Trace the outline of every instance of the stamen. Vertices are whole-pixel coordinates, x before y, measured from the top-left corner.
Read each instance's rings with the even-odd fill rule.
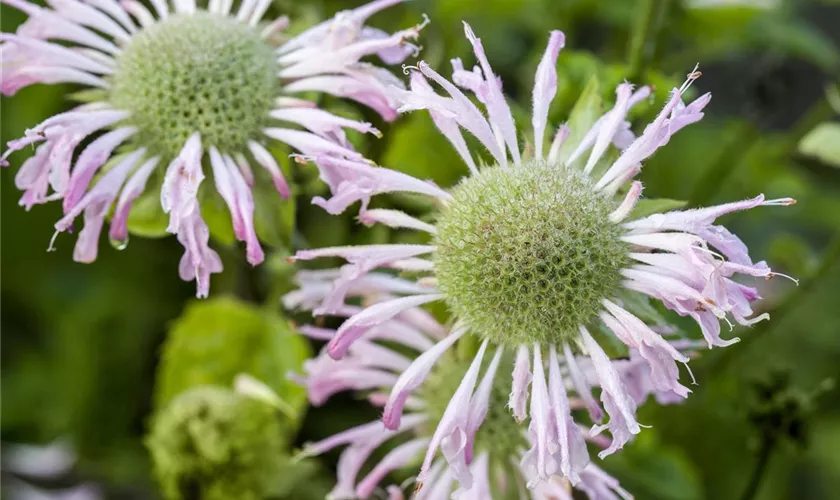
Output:
[[[776,276],[780,276],[788,279],[796,284],[796,286],[799,286],[799,280],[788,275],[781,273],[776,272],[772,272],[767,276],[767,280],[771,279]]]
[[[692,380],[692,385],[693,385],[697,386],[698,384],[688,363],[686,362],[684,365],[686,369],[689,373]]]
[[[59,235],[60,231],[55,231],[53,235],[50,240],[47,252],[52,252],[56,251],[54,244],[58,235]]]
[[[686,75],[686,80],[679,89],[679,93],[682,95],[688,90],[693,82],[698,79],[702,76],[702,72],[698,71],[699,65],[699,61],[692,71]]]
[[[767,200],[760,205],[765,206],[788,206],[796,204],[797,200],[787,197],[789,198],[782,198],[771,200]]]

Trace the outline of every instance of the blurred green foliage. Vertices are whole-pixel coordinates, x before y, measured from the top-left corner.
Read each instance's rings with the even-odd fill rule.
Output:
[[[563,29],[568,43],[559,60],[558,94],[551,109],[551,123],[571,122],[576,133],[614,99],[614,86],[633,72],[637,82],[656,85],[656,100],[634,112],[634,129],[640,131],[668,93],[699,60],[704,75],[694,86],[695,92],[713,91],[706,119],[684,130],[647,162],[642,174],[647,201],[638,210],[721,202],[765,193],[770,198],[793,196],[800,203],[787,209],[760,209],[729,217],[723,222],[748,243],[755,258],[803,279],[798,289],[780,279],[760,284],[771,321],[737,333],[744,341],[729,348],[706,352],[691,364],[698,384],[685,405],[644,405],[639,421],[652,426],[622,453],[603,462],[639,499],[831,499],[840,489],[840,400],[837,389],[825,389],[826,380],[839,377],[840,341],[837,313],[840,279],[840,172],[837,168],[837,115],[823,89],[838,83],[840,6],[828,1],[781,0],[768,9],[741,2],[699,8],[696,1],[661,1],[648,13],[648,0],[415,0],[374,16],[372,24],[391,31],[415,24],[425,12],[433,22],[422,32],[423,58],[447,75],[450,58],[461,57],[468,67],[474,62],[460,22],[467,19],[481,38],[521,124],[529,123],[530,87],[549,29]],[[277,299],[290,288],[294,267],[283,260],[294,248],[417,239],[410,232],[358,225],[351,214],[335,217],[310,204],[311,197],[326,192],[313,167],[294,164],[278,149],[276,154],[293,184],[293,200],[284,202],[257,188],[257,230],[273,251],[259,269],[250,268],[232,238],[225,210],[218,210],[218,223],[207,217],[226,272],[213,278],[213,300],[194,302],[194,287],[176,277],[181,248],[172,237],[160,238],[164,223],[154,191],[138,201],[131,218],[132,242],[120,253],[103,242],[96,264],[84,265],[71,262],[72,236],[60,235],[55,253],[45,252],[60,208],[47,204],[24,214],[12,179],[25,154],[18,153],[2,173],[0,227],[2,242],[2,442],[46,443],[60,436],[71,440],[81,459],[67,481],[92,480],[104,485],[106,498],[154,498],[157,494],[143,441],[156,407],[194,385],[213,384],[229,388],[234,375],[245,371],[266,383],[297,411],[302,411],[303,394],[284,379],[287,370],[297,370],[308,347],[290,332]],[[386,135],[381,139],[352,135],[356,148],[381,164],[451,187],[467,170],[424,113],[411,114],[387,125],[367,110],[320,95],[320,104],[344,115],[372,121]],[[3,142],[22,135],[24,129],[71,105],[65,97],[73,86],[33,86],[0,101]],[[293,447],[376,417],[366,402],[339,398],[307,413]],[[284,462],[279,477],[296,479],[271,485],[277,497],[322,499],[335,464],[334,453],[317,462]],[[291,15],[293,33],[360,2],[276,0],[272,11]],[[797,428],[767,425],[768,401],[798,401]],[[374,200],[374,206],[395,206],[425,218],[431,208],[415,197],[387,196]],[[19,12],[2,5],[2,31],[11,32],[23,20]],[[645,26],[642,43],[634,43],[636,26]],[[201,209],[209,216],[213,198]],[[781,372],[785,385],[774,384]]]

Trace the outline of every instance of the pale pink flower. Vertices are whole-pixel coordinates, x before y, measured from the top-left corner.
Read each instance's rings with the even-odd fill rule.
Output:
[[[132,205],[148,189],[159,189],[161,208],[168,217],[167,232],[176,234],[186,249],[179,276],[196,281],[198,297],[208,296],[210,274],[222,271],[221,259],[208,245],[208,230],[199,206],[208,189],[217,191],[230,213],[235,237],[245,243],[248,263],[258,265],[265,257],[255,225],[254,182],[271,182],[281,198],[289,198],[290,190],[279,164],[269,149],[276,140],[306,155],[332,155],[339,158],[362,159],[346,139],[345,129],[380,135],[371,124],[336,116],[293,94],[317,91],[355,100],[376,110],[385,120],[395,119],[397,105],[389,88],[401,82],[387,70],[365,60],[371,58],[395,65],[419,50],[412,42],[426,23],[392,34],[365,25],[370,15],[404,0],[379,0],[343,13],[279,44],[289,20],[285,17],[263,24],[270,0],[242,0],[234,10],[232,1],[212,0],[204,11],[192,0],[152,1],[152,9],[137,0],[82,2],[74,0],[49,0],[45,8],[25,0],[1,0],[29,16],[16,32],[0,34],[2,57],[0,89],[6,96],[32,84],[72,83],[98,90],[91,102],[52,117],[26,131],[25,137],[10,142],[0,161],[5,167],[9,154],[35,144],[34,154],[25,160],[14,181],[23,194],[19,203],[28,210],[34,205],[61,199],[65,216],[56,225],[57,232],[72,230],[75,217],[84,215],[84,229],[80,232],[73,259],[83,263],[95,261],[101,229],[111,211],[109,238],[118,249],[126,247]],[[209,74],[192,78],[190,66],[170,70],[192,83],[179,90],[177,81],[154,81],[155,70],[139,79],[134,72],[172,63],[172,53],[198,51]],[[179,103],[157,121],[142,113],[162,95]],[[244,112],[242,102],[224,100],[231,95],[266,98],[266,107]],[[167,126],[185,132],[182,143],[171,145]],[[216,52],[229,47],[240,52],[213,57]],[[254,83],[253,69],[270,82]],[[236,144],[226,144],[226,134],[238,137]],[[162,46],[165,53],[143,53]],[[264,65],[247,67],[251,59]],[[255,176],[254,165],[265,171]]]
[[[483,341],[435,429],[417,480],[428,483],[438,448],[448,465],[446,473],[467,489],[474,484],[472,442],[486,409],[478,374],[482,366],[489,366],[483,376],[493,379],[503,349],[508,351],[512,374],[509,404],[516,421],[528,420],[528,447],[519,464],[530,488],[536,489],[558,475],[582,485],[589,458],[582,440],[608,430],[611,437],[600,454],[601,458],[622,448],[644,427],[636,419],[636,407],[652,392],[661,402],[686,397],[690,390],[680,382],[680,364],[687,366],[692,345],[669,337],[657,325],[649,326],[634,313],[634,302],[656,299],[673,312],[696,319],[710,348],[736,342],[721,338],[719,321],[731,319],[748,326],[768,316],[754,314],[750,304],[759,298],[757,290],[734,280],[736,274],[769,278],[776,276],[764,262],[753,263],[742,241],[714,221],[722,215],[759,206],[790,205],[793,199],[765,200],[764,196],[710,208],[669,212],[631,220],[631,213],[642,192],[641,182],[633,180],[643,162],[682,128],[701,119],[711,96],[706,94],[687,104],[681,98],[699,74],[695,69],[681,88],[674,89],[660,114],[636,137],[626,120],[628,109],[651,96],[650,88],[619,84],[615,105],[582,134],[579,143],[563,150],[569,128],[560,126],[546,156],[543,141],[549,105],[556,91],[555,61],[566,40],[561,32],[553,32],[538,70],[533,93],[534,159],[521,152],[513,118],[478,38],[464,25],[479,64],[470,72],[455,60],[452,83],[422,61],[412,70],[410,90],[395,89],[403,111],[427,109],[439,130],[451,142],[472,173],[460,191],[448,191],[396,171],[365,165],[351,159],[323,159],[333,185],[333,198],[314,202],[337,214],[360,200],[360,220],[429,232],[432,244],[415,246],[418,253],[404,254],[405,245],[352,246],[298,252],[297,261],[328,255],[348,260],[330,287],[326,273],[314,281],[301,281],[302,289],[291,296],[306,296],[308,308],[348,318],[331,336],[324,352],[340,365],[353,357],[353,343],[387,335],[382,332],[417,306],[439,300],[472,316],[456,315],[454,330],[400,373],[385,404],[383,423],[390,430],[400,429],[402,412],[448,348],[469,332]],[[514,323],[506,318],[528,306],[511,297],[538,282],[514,284],[472,271],[483,256],[496,214],[507,213],[509,204],[504,199],[477,214],[476,202],[505,192],[512,178],[540,168],[579,184],[575,195],[588,204],[609,203],[604,218],[580,220],[597,209],[578,209],[553,191],[518,193],[520,203],[540,200],[546,212],[526,221],[537,226],[561,209],[573,214],[571,227],[585,227],[584,236],[604,230],[606,244],[611,246],[607,291],[592,287],[597,293],[586,316],[569,331],[506,331],[508,324],[524,324],[520,314]],[[449,226],[435,226],[396,211],[366,216],[371,196],[387,192],[422,193],[441,205]],[[359,306],[347,305],[346,298],[367,294],[363,285],[376,268],[415,272],[421,292],[402,292],[385,287]],[[593,333],[594,327],[624,343],[631,359],[613,362]],[[498,165],[482,172],[463,139],[462,129],[475,136]],[[587,409],[593,425],[587,437],[574,422],[571,407]],[[554,302],[549,295],[535,313],[543,315],[553,306],[563,318],[576,304]],[[476,252],[448,267],[448,289],[442,286],[441,263],[452,262],[467,244]],[[468,288],[473,300],[503,290],[479,308],[450,292]],[[481,223],[445,239],[441,228],[456,231],[474,221],[452,218],[475,216]],[[486,114],[457,86],[468,89],[486,109]],[[521,252],[538,261],[532,240]],[[590,286],[569,278],[563,285],[578,288]],[[597,248],[574,248],[583,255],[595,256]],[[619,151],[614,161],[604,160],[610,147]],[[512,229],[507,234],[527,229],[502,218]],[[592,387],[600,387],[600,405],[592,394]],[[510,258],[494,247],[499,262]],[[544,273],[544,280],[568,276]],[[517,279],[518,267],[504,279]],[[428,80],[446,92],[438,95]],[[573,405],[566,391],[576,392]],[[491,268],[505,273],[503,264]]]

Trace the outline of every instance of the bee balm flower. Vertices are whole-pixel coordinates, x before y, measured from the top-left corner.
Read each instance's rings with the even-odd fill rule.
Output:
[[[487,412],[499,411],[499,401],[488,400],[498,372],[511,373],[508,403],[518,421],[528,420],[528,438],[520,465],[533,489],[560,474],[575,483],[587,469],[582,437],[572,418],[566,388],[573,387],[593,420],[592,435],[608,430],[612,437],[601,458],[620,449],[642,429],[635,416],[638,388],[629,382],[601,345],[609,334],[626,347],[632,359],[643,360],[653,389],[662,399],[683,398],[691,391],[680,382],[680,366],[690,358],[633,312],[632,302],[654,298],[676,313],[696,319],[709,346],[725,346],[735,341],[721,338],[719,321],[732,319],[747,326],[768,316],[754,316],[750,303],[758,299],[757,290],[732,279],[736,275],[771,278],[774,274],[764,262],[754,263],[742,241],[714,221],[724,214],[765,205],[789,205],[792,199],[766,200],[763,196],[709,208],[669,212],[632,220],[631,213],[642,192],[642,183],[632,180],[645,160],[682,128],[701,119],[710,94],[684,104],[682,94],[700,73],[692,72],[683,87],[674,89],[660,114],[636,137],[625,120],[629,108],[650,95],[650,89],[618,85],[615,105],[587,131],[575,131],[582,139],[563,152],[569,129],[560,126],[546,155],[543,142],[549,105],[556,90],[555,63],[565,38],[559,30],[551,33],[547,50],[537,70],[533,95],[534,154],[530,159],[520,150],[516,125],[479,39],[465,26],[480,66],[468,72],[455,60],[452,83],[422,61],[412,73],[410,90],[396,90],[404,111],[427,109],[436,125],[462,157],[472,173],[450,191],[386,168],[372,168],[349,159],[325,159],[334,197],[314,201],[334,214],[361,200],[360,220],[428,232],[430,244],[353,246],[299,251],[297,260],[339,256],[349,263],[338,270],[321,272],[320,277],[332,277],[332,286],[309,278],[292,298],[320,313],[349,316],[330,339],[326,353],[340,361],[369,335],[405,336],[384,326],[394,319],[418,315],[422,305],[444,300],[456,321],[454,330],[401,369],[384,406],[383,423],[390,430],[401,429],[403,411],[437,365],[448,366],[445,354],[467,334],[477,339],[478,350],[465,375],[448,377],[453,390],[435,389],[449,398],[428,441],[418,481],[428,482],[438,448],[463,487],[472,485],[472,442]],[[394,210],[368,209],[369,198],[382,192],[410,192],[431,196],[441,206],[433,225]],[[480,170],[461,133],[462,128],[477,138],[497,163]],[[415,286],[371,274],[376,267],[418,272],[422,275]],[[373,288],[388,299],[346,306],[345,298]],[[389,377],[373,382],[365,372],[348,379],[337,376],[336,382],[364,389]],[[590,366],[600,390],[600,405],[595,401],[581,358]],[[460,88],[471,91],[486,110],[486,116]],[[494,356],[479,383],[483,356]],[[618,151],[615,161],[605,154],[610,147]],[[428,80],[445,90],[439,95]],[[502,351],[512,356],[505,364]]]
[[[265,258],[254,225],[254,200],[250,186],[262,181],[262,169],[284,199],[290,192],[279,166],[267,149],[275,139],[305,154],[361,159],[345,140],[344,129],[379,134],[370,124],[342,118],[317,108],[316,103],[290,96],[301,91],[322,91],[370,105],[387,120],[395,118],[395,102],[384,92],[399,81],[384,69],[359,60],[373,54],[387,63],[398,63],[418,48],[407,41],[416,37],[422,25],[391,35],[363,25],[369,16],[403,0],[379,0],[336,16],[277,47],[271,42],[289,21],[283,17],[263,26],[261,22],[270,0],[243,0],[235,11],[230,0],[211,0],[207,10],[198,9],[194,0],[152,1],[153,12],[137,0],[49,0],[46,8],[21,0],[2,0],[30,16],[15,34],[2,33],[2,92],[8,96],[33,83],[75,83],[91,88],[86,104],[50,118],[26,132],[25,137],[10,142],[0,161],[6,166],[9,154],[31,145],[39,144],[16,175],[16,184],[24,193],[19,203],[27,208],[61,198],[65,216],[55,225],[58,232],[69,230],[78,216],[85,217],[73,255],[75,260],[88,263],[96,259],[99,236],[106,216],[113,210],[109,234],[116,247],[123,248],[128,240],[127,218],[133,204],[150,183],[160,190],[161,206],[169,217],[168,232],[176,234],[186,250],[179,269],[182,279],[197,281],[197,296],[208,295],[210,274],[223,270],[218,255],[208,245],[209,231],[200,213],[199,201],[208,195],[205,175],[211,175],[216,190],[229,208],[236,238],[246,243],[248,261],[255,266]]]

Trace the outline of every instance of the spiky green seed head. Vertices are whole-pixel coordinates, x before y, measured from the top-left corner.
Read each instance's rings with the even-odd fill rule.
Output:
[[[454,314],[468,325],[471,332],[499,344],[559,343],[577,336],[578,325],[591,322],[601,309],[602,299],[611,297],[621,278],[620,271],[628,262],[628,247],[620,238],[622,230],[607,217],[616,208],[613,201],[594,190],[588,178],[577,171],[541,162],[530,162],[518,167],[485,169],[461,182],[452,192],[454,198],[442,209],[437,225],[435,267],[438,284]]]
[[[131,122],[138,127],[138,143],[167,158],[176,156],[187,139],[195,132],[201,133],[202,144],[230,152],[242,150],[250,139],[256,138],[266,122],[279,88],[277,77],[278,69],[272,47],[265,42],[254,28],[228,17],[206,12],[198,12],[190,14],[175,14],[145,29],[132,39],[117,60],[117,68],[113,75],[110,99],[117,108],[131,112]]]
[[[282,464],[284,447],[278,417],[274,408],[263,402],[221,387],[211,386],[199,386],[182,393],[156,414],[146,443],[151,455],[156,476],[164,496],[169,500],[187,500],[199,498],[207,500],[226,500],[232,498],[259,500],[265,498]]]

